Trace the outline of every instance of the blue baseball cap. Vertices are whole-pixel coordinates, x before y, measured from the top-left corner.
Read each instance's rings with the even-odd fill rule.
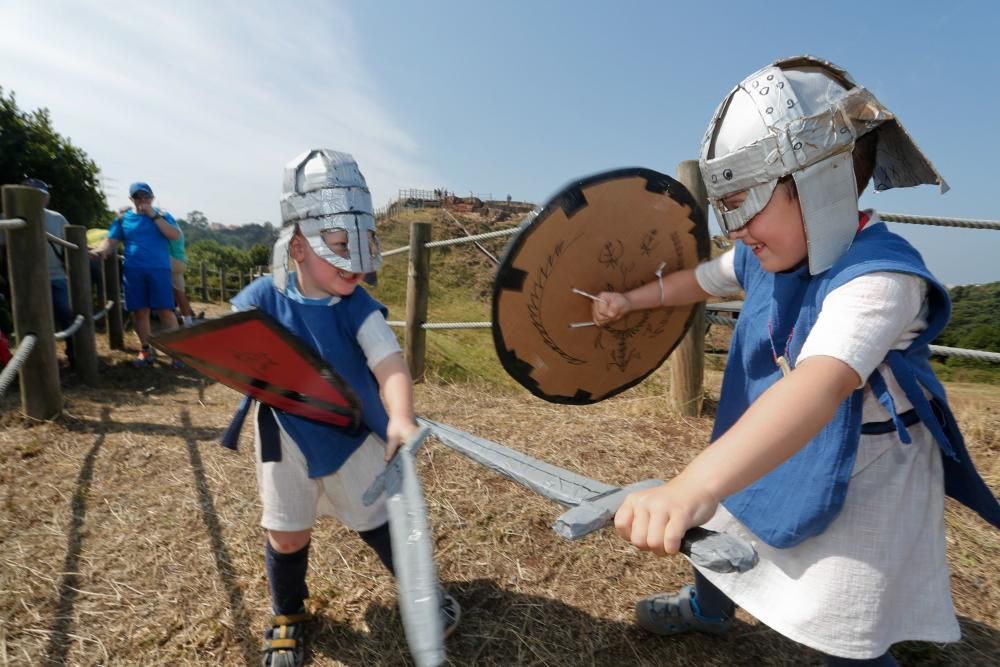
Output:
[[[48,195],[51,186],[40,179],[31,177],[33,178],[27,178],[22,182],[22,186],[23,185],[35,188]]]
[[[132,198],[138,193],[144,193],[150,196],[153,196],[153,192],[151,188],[147,183],[141,182],[134,182],[129,187],[129,197]]]

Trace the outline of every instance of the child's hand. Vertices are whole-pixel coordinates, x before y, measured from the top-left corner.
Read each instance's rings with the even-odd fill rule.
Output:
[[[666,484],[629,494],[615,515],[615,529],[618,534],[641,550],[651,551],[659,555],[675,554],[679,551],[682,539],[686,531],[707,521],[714,515],[719,502],[701,488],[686,488],[686,481],[680,476]]]
[[[387,427],[387,441],[385,451],[385,461],[389,461],[393,456],[401,445],[418,430],[418,426],[412,418],[390,418]]]
[[[592,306],[592,318],[595,323],[600,326],[613,322],[625,316],[631,309],[631,303],[625,295],[620,293],[606,292],[601,292],[598,296],[598,300],[593,301]]]

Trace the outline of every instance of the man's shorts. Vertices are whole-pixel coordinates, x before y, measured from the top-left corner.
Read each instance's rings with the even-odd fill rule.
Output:
[[[123,272],[125,292],[125,303],[127,311],[133,311],[145,308],[173,310],[175,306],[171,277],[171,272],[169,268],[160,269],[130,268],[126,267]]]
[[[385,469],[384,443],[372,433],[335,473],[319,478],[309,478],[306,461],[301,451],[277,420],[280,435],[281,461],[262,463],[260,437],[254,410],[256,464],[258,488],[263,508],[261,526],[267,530],[290,531],[311,530],[318,516],[334,516],[347,527],[356,531],[367,531],[378,527],[389,521],[384,494],[370,506],[363,505],[362,496],[377,476]]]
[[[172,284],[173,290],[185,291],[185,280],[186,262],[171,257]]]

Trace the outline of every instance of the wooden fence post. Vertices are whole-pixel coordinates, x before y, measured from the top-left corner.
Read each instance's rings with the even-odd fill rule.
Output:
[[[7,232],[7,249],[14,324],[18,347],[22,345],[26,336],[34,335],[37,339],[34,347],[18,374],[22,409],[29,418],[44,420],[58,416],[62,409],[62,398],[54,336],[54,318],[47,259],[48,251],[44,228],[43,193],[32,187],[7,185],[2,188],[2,209],[7,218],[21,218],[28,222],[25,227]]]
[[[695,306],[689,329],[683,339],[674,350],[670,359],[671,381],[671,402],[673,410],[683,416],[698,416],[701,412],[703,396],[705,317],[705,307],[703,302]],[[704,228],[707,237],[707,192],[702,178],[697,160],[685,160],[678,165],[678,179],[691,193],[700,209],[696,214],[696,223]]]
[[[96,351],[93,315],[93,298],[89,254],[87,247],[86,227],[78,225],[69,225],[65,227],[66,240],[77,245],[77,250],[66,248],[68,282],[70,294],[71,313],[75,316],[80,315],[84,317],[82,325],[72,337],[73,353],[73,367],[84,383],[90,386],[97,386],[99,381],[98,360]]]
[[[200,267],[201,293],[202,301],[207,303],[209,301],[208,292],[207,276],[206,263],[201,260]]]
[[[115,350],[124,350],[123,304],[122,300],[119,258],[116,251],[105,258],[103,267],[105,300],[113,302],[106,316],[107,332],[109,347]]]
[[[431,222],[412,222],[410,229],[410,243],[407,278],[405,343],[405,358],[414,382],[422,380],[425,368],[426,332],[422,327],[426,320],[429,292],[430,251],[425,244],[431,239]]]
[[[225,303],[226,299],[226,271],[224,266],[220,266],[219,270],[220,290],[220,301]]]
[[[239,290],[241,291],[245,285],[244,282],[244,274],[241,267],[237,272],[238,277],[238,281]]]

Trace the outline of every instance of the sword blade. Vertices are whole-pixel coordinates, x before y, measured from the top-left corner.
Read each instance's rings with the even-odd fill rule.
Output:
[[[553,528],[560,536],[571,540],[580,538],[609,524],[626,496],[635,491],[661,484],[661,480],[645,480],[622,488],[611,486],[545,462],[513,449],[424,418],[417,418],[420,424],[429,427],[432,434],[445,445],[550,499],[572,507],[555,521]],[[717,572],[744,572],[755,566],[759,557],[751,544],[735,536],[698,527],[687,530],[680,551],[695,564]]]

